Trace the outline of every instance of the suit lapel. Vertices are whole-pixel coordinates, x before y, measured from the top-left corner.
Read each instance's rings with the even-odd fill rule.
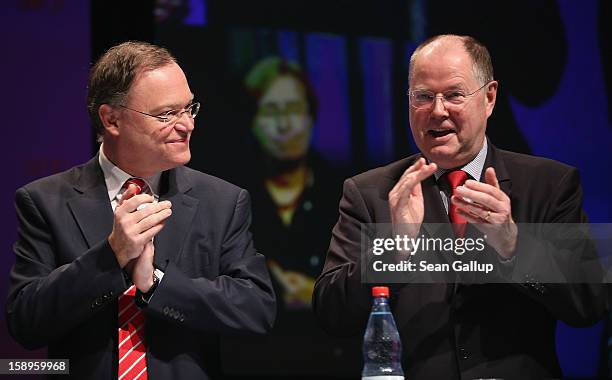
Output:
[[[113,216],[112,208],[109,199],[103,173],[98,162],[98,157],[97,155],[83,166],[81,173],[74,186],[77,196],[72,198],[67,201],[70,210],[89,247],[108,237],[112,230]]]
[[[425,210],[423,224],[424,222],[424,229],[432,236],[452,236],[452,230],[449,223],[449,218],[440,195],[440,190],[433,175],[422,182],[422,187]]]
[[[512,199],[511,194],[511,180],[507,169],[503,160],[499,156],[498,150],[489,140],[488,143],[489,148],[481,176],[481,182],[485,182],[484,181],[485,172],[488,167],[494,167],[499,184],[502,191],[507,194],[510,199]]]
[[[425,211],[424,216],[424,223],[448,223],[449,220],[440,196],[440,190],[436,183],[434,175],[433,175],[422,182],[422,189],[424,201],[424,207]]]
[[[198,206],[199,200],[187,194],[192,188],[191,182],[183,167],[179,167],[174,169],[164,172],[161,180],[162,188],[160,192],[160,200],[169,200],[172,204],[172,215],[167,219],[164,227],[154,240],[155,248],[155,266],[163,270],[165,269],[169,261],[178,262],[181,253],[184,245],[184,241],[191,227],[191,224]]]

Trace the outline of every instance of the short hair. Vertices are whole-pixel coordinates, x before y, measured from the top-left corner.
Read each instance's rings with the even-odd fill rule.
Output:
[[[140,73],[156,69],[176,62],[176,60],[167,49],[149,43],[137,41],[128,41],[112,47],[94,64],[89,75],[87,100],[89,116],[98,140],[102,141],[104,133],[104,127],[99,117],[98,112],[101,105],[108,104],[116,106],[123,104],[136,77]]]
[[[292,77],[302,84],[309,107],[309,113],[314,116],[317,112],[317,100],[313,89],[303,70],[299,64],[280,57],[273,56],[265,58],[258,62],[247,74],[245,78],[244,83],[247,92],[251,99],[250,107],[254,113],[257,108],[256,104],[261,98],[277,77],[287,75]]]
[[[464,48],[473,61],[473,69],[474,75],[478,82],[482,85],[494,80],[494,76],[492,62],[490,54],[487,48],[479,41],[473,37],[449,34],[445,35],[439,35],[431,37],[426,40],[417,47],[413,53],[410,59],[408,75],[408,82],[411,79],[415,61],[420,51],[432,43],[440,39],[453,38],[461,40]]]

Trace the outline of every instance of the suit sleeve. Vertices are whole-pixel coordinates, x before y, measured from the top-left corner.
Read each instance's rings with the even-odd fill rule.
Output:
[[[181,325],[200,331],[218,334],[228,334],[244,332],[257,333],[264,333],[271,329],[276,315],[276,301],[264,256],[256,252],[249,229],[251,221],[250,201],[247,190],[241,190],[238,195],[232,219],[225,234],[220,254],[220,275],[213,280],[202,277],[190,278],[173,263],[169,263],[163,278],[148,306],[148,312],[171,323]]]
[[[361,283],[361,227],[363,223],[372,223],[364,200],[352,179],[347,179],[344,184],[343,194],[339,208],[339,219],[333,230],[329,249],[323,271],[316,281],[313,297],[313,306],[316,317],[320,325],[332,335],[349,336],[362,332],[366,325],[370,309],[371,300],[366,286]]]
[[[600,319],[607,308],[607,291],[603,281],[603,270],[593,241],[590,236],[586,217],[582,210],[582,191],[577,170],[572,169],[566,173],[558,184],[546,219],[549,223],[519,225],[519,238],[517,244],[517,259],[513,269],[508,275],[511,281],[518,284],[521,290],[545,306],[554,317],[572,326],[586,326],[591,325]]]
[[[9,330],[14,339],[25,347],[31,349],[40,348],[57,339],[94,315],[114,300],[127,286],[121,270],[106,239],[93,246],[73,262],[65,264],[58,263],[55,243],[51,229],[40,212],[40,206],[35,203],[26,189],[21,187],[16,194],[16,208],[18,220],[18,237],[14,246],[15,262],[10,274],[10,283],[6,309],[6,318]]]

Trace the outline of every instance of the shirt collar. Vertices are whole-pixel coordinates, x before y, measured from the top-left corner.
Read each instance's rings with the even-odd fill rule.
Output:
[[[103,144],[101,144],[99,151],[99,163],[102,169],[104,176],[109,198],[111,202],[116,198],[126,180],[130,178],[135,177],[124,171],[110,161],[105,155],[103,149]],[[159,189],[161,174],[161,172],[151,176],[142,178],[149,186],[152,191],[155,198],[158,198]]]
[[[487,138],[485,138],[484,142],[482,147],[478,153],[475,158],[459,169],[464,171],[472,178],[478,181],[480,181],[486,158],[488,150]],[[446,169],[438,168],[434,174],[437,181],[442,175],[451,170]]]

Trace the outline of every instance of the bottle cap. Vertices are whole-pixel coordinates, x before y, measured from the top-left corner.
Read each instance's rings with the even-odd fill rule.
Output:
[[[372,295],[375,297],[389,297],[389,288],[385,286],[378,286],[372,288]]]

